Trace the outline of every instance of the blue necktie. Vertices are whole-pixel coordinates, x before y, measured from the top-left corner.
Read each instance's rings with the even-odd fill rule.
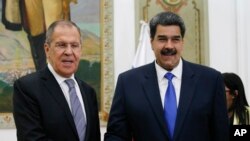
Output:
[[[72,116],[73,116],[76,128],[78,133],[79,139],[80,141],[84,141],[85,134],[86,130],[86,122],[82,108],[81,104],[78,97],[76,93],[76,90],[74,84],[75,86],[75,83],[73,79],[69,79],[65,80],[66,81],[64,82],[68,85],[69,89],[70,100]]]
[[[167,73],[164,77],[168,79],[168,85],[167,90],[165,95],[164,108],[164,114],[168,129],[170,137],[170,140],[172,141],[173,139],[174,130],[175,126],[175,122],[177,113],[177,109],[176,96],[174,86],[172,82],[172,78],[175,76],[171,73]]]

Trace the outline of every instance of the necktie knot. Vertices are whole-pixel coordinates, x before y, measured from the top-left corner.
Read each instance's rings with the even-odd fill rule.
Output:
[[[73,79],[69,79],[65,80],[65,82],[68,86],[70,89],[74,87],[75,83]]]
[[[168,79],[170,82],[174,76],[172,73],[169,72],[165,74],[164,77]]]

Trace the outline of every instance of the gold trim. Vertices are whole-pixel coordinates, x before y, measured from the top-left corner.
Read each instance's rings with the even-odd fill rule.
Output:
[[[196,39],[198,43],[198,48],[197,46],[198,51],[197,54],[199,54],[197,60],[196,59],[197,63],[202,64],[202,63],[201,59],[202,61],[201,46],[201,32],[200,17],[200,9],[197,8],[197,5],[195,1],[193,0],[192,3],[196,12],[196,13],[195,17],[198,18],[196,20],[198,24],[198,27],[195,29],[199,30],[195,33],[199,35],[195,36],[196,37],[197,37]]]
[[[143,8],[143,19],[146,23],[148,20],[148,9],[150,5],[149,4],[151,0],[147,0],[146,3],[145,7],[144,5]]]
[[[114,76],[113,74],[114,70],[113,59],[114,61],[113,54],[113,5],[112,1],[106,0],[101,0],[101,25],[102,23],[101,30],[101,93],[100,112],[99,114],[101,126],[106,126],[106,125],[108,118],[112,100],[113,96]]]

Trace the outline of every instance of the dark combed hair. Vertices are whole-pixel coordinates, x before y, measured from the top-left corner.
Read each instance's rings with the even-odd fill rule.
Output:
[[[185,26],[183,19],[178,15],[172,12],[162,12],[153,17],[150,21],[150,35],[151,39],[153,39],[155,35],[156,31],[157,25],[161,25],[166,26],[171,25],[175,25],[180,27],[181,34],[182,38],[184,37],[186,29]]]
[[[223,73],[222,75],[224,79],[225,86],[230,89],[230,94],[235,94],[233,93],[237,90],[238,91],[238,95],[234,98],[233,105],[234,111],[236,115],[239,119],[239,123],[241,124],[245,124],[249,125],[250,123],[249,118],[249,114],[247,108],[246,110],[246,106],[249,106],[246,97],[243,83],[240,77],[234,73]]]

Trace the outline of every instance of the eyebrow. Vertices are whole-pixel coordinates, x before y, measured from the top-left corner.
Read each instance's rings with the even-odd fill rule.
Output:
[[[158,35],[157,38],[168,38],[166,39],[173,38],[181,38],[181,35],[168,36],[164,35]]]
[[[61,43],[66,44],[81,44],[78,42],[74,42],[76,41],[70,42],[60,41],[56,41],[58,42],[55,42],[55,44],[63,44]]]

